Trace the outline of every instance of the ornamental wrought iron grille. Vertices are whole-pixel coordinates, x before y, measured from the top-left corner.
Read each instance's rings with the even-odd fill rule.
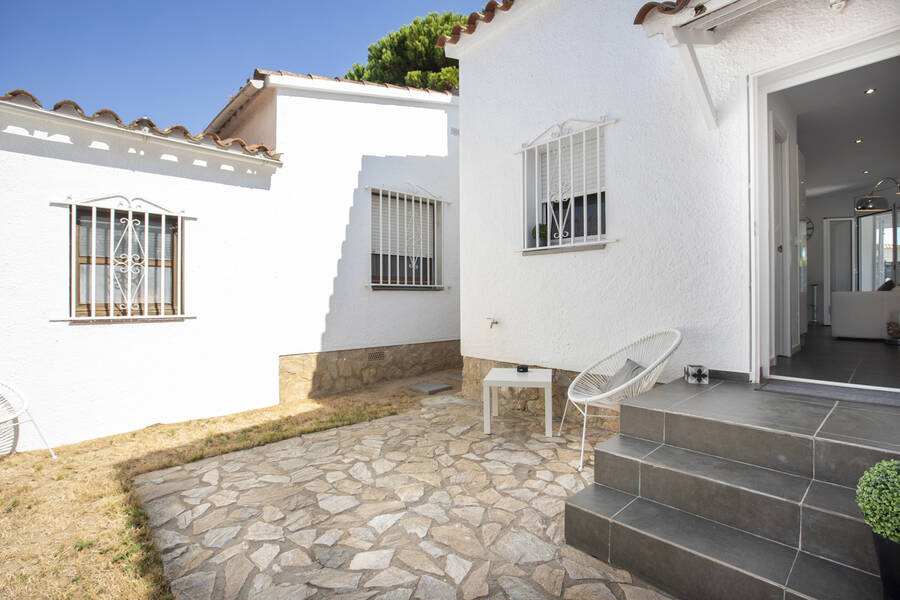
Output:
[[[549,129],[533,141],[522,146],[523,249],[559,246],[572,246],[604,241],[606,232],[605,151],[604,128],[614,121],[598,123],[567,121]]]
[[[371,196],[372,238],[370,283],[376,287],[407,288],[433,288],[442,286],[442,270],[441,259],[443,251],[442,223],[444,206],[442,201],[416,194],[380,189],[374,189]]]
[[[71,319],[163,318],[184,316],[182,267],[183,259],[183,223],[186,217],[143,199],[115,195],[79,202],[69,202],[71,221]]]

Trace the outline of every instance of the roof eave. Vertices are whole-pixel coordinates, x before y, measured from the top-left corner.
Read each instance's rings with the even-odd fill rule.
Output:
[[[209,155],[214,155],[221,159],[223,155],[240,162],[257,164],[265,164],[277,167],[283,166],[282,161],[278,158],[268,156],[264,153],[253,155],[240,150],[224,148],[217,148],[206,144],[157,135],[145,130],[128,129],[105,123],[83,119],[78,117],[23,104],[7,102],[0,102],[0,110],[20,111],[40,117],[61,121],[77,127],[102,130],[114,135],[136,138],[146,141],[153,141],[158,143]]]
[[[258,79],[248,79],[246,84],[229,101],[211,121],[204,129],[204,131],[214,133],[218,135],[222,130],[240,111],[246,107],[249,103],[264,87],[264,82]]]
[[[517,0],[508,0],[501,2],[490,0],[485,6],[482,12],[472,12],[469,16],[466,26],[458,25],[454,26],[450,35],[441,35],[435,45],[444,49],[447,57],[454,58],[459,58],[459,47],[464,35],[470,36],[475,33],[480,24],[485,25],[491,23],[497,14],[501,12],[505,13],[512,8]]]
[[[458,104],[458,96],[453,94],[399,87],[388,87],[357,82],[348,82],[325,79],[309,79],[288,75],[267,74],[265,81],[266,87],[314,92],[346,96],[358,96],[396,100],[419,103],[447,105],[454,106]]]

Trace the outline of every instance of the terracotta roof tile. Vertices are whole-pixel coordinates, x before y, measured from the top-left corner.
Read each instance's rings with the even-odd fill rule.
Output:
[[[641,25],[649,14],[655,9],[662,14],[669,15],[676,14],[688,6],[690,0],[676,0],[674,1],[648,2],[642,6],[636,15],[633,24],[636,25]]]
[[[348,83],[369,86],[375,86],[385,88],[445,95],[455,95],[453,92],[403,86],[393,84],[354,80],[335,77],[329,77],[312,74],[301,74],[280,70],[275,71],[263,69],[255,69],[253,79],[264,80],[266,76],[270,75],[303,78],[313,80],[319,80]]]
[[[87,121],[98,122],[119,127],[126,130],[143,130],[161,137],[168,138],[176,133],[189,142],[213,146],[228,150],[234,147],[239,147],[242,152],[248,155],[268,158],[277,160],[281,155],[261,144],[249,144],[240,138],[221,138],[213,133],[207,133],[191,134],[187,128],[181,125],[174,125],[164,129],[159,129],[152,120],[147,117],[139,118],[126,125],[115,112],[109,109],[102,109],[89,116],[85,113],[77,103],[71,100],[63,100],[56,103],[51,111],[79,117]],[[25,90],[17,89],[8,92],[0,98],[1,101],[43,109],[41,103],[31,94]]]
[[[473,12],[470,15],[466,26],[458,25],[454,26],[450,35],[441,35],[437,42],[437,46],[444,47],[448,44],[457,44],[463,33],[470,35],[474,33],[479,22],[490,23],[498,11],[507,12],[514,4],[516,0],[507,0],[502,3],[495,0],[490,0],[485,6],[481,13]]]

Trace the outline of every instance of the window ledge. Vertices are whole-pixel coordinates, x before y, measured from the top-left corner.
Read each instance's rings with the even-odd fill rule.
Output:
[[[617,239],[605,239],[600,241],[572,244],[568,244],[545,247],[528,248],[520,249],[516,251],[524,256],[540,254],[548,254],[605,249],[607,245],[617,243]]]
[[[178,322],[196,319],[196,316],[173,315],[166,315],[162,316],[148,316],[116,317],[81,317],[58,319],[51,319],[50,322],[55,322],[68,323],[73,325],[88,324],[105,324],[128,323],[165,322]]]
[[[373,284],[365,284],[365,287],[369,287],[374,291],[442,291],[448,288],[448,286],[421,286],[405,285]]]

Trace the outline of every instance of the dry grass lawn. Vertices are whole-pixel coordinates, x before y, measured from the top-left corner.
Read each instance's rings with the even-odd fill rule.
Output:
[[[311,432],[386,416],[419,407],[422,396],[409,390],[407,386],[420,381],[442,381],[459,389],[459,382],[450,378],[459,371],[448,371],[375,385],[365,390],[321,399],[290,402],[283,405],[214,418],[151,426],[145,429],[57,448],[58,460],[51,459],[46,451],[27,452],[0,459],[0,599],[49,599],[155,599],[172,597],[162,573],[160,559],[151,542],[145,514],[131,491],[131,480],[135,475],[224,453],[252,447]]]

